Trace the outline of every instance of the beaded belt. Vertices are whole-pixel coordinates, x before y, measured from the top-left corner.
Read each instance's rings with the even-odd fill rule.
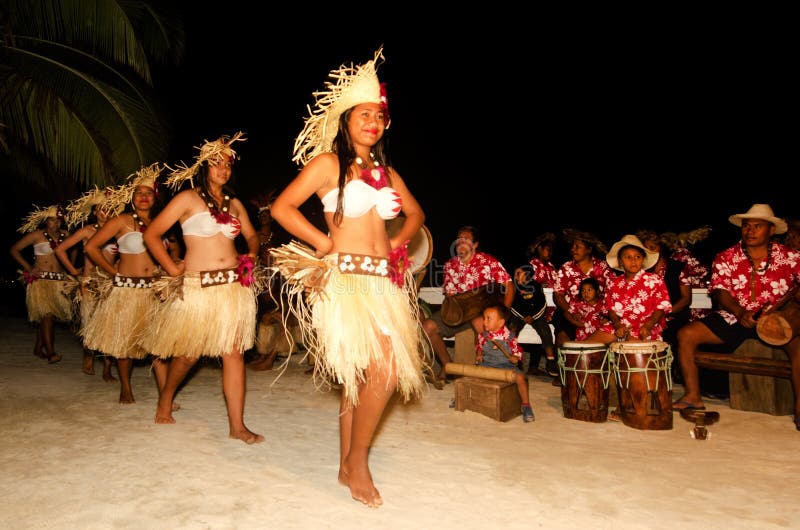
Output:
[[[223,269],[207,271],[200,271],[201,287],[205,288],[206,287],[228,284],[240,281],[240,276],[236,268],[230,268],[228,269]]]
[[[151,288],[154,281],[154,277],[133,277],[116,274],[114,277],[113,284],[115,287],[138,288]]]
[[[383,277],[389,276],[388,258],[375,256],[348,253],[348,254],[338,254],[338,269],[343,274],[352,274],[369,275]]]
[[[56,280],[63,281],[68,279],[67,274],[61,272],[41,271],[38,274],[40,279],[52,280]]]

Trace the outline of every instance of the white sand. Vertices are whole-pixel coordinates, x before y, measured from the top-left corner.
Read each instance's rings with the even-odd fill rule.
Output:
[[[676,415],[672,431],[642,431],[617,423],[590,423],[563,418],[559,390],[543,378],[531,378],[535,423],[525,424],[519,417],[502,424],[475,412],[458,412],[448,408],[454,384],[439,392],[432,387],[421,401],[408,405],[394,403],[384,417],[371,453],[372,474],[386,504],[372,510],[352,500],[347,489],[337,483],[338,453],[337,392],[317,392],[295,354],[287,372],[271,387],[277,372],[249,372],[245,419],[249,428],[266,436],[267,443],[250,446],[229,438],[219,367],[206,363],[178,395],[177,425],[154,425],[155,383],[145,367],[135,368],[133,382],[136,405],[118,405],[119,383],[103,383],[99,359],[94,377],[81,373],[79,344],[64,327],[58,330],[56,348],[65,358],[54,366],[32,356],[34,330],[21,319],[0,319],[0,528],[160,529],[341,528],[419,529],[538,528],[800,528],[798,465],[790,456],[800,442],[790,417],[731,410],[725,402],[707,402],[709,409],[720,411],[721,421],[709,428],[712,437],[702,442],[689,437],[692,425]]]

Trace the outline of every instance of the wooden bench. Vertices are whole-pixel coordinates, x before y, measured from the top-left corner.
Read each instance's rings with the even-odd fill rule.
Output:
[[[698,367],[729,372],[730,407],[734,409],[769,413],[775,415],[794,414],[794,397],[791,381],[791,364],[786,353],[782,349],[773,348],[757,339],[748,339],[731,354],[699,351],[695,354],[695,361]]]

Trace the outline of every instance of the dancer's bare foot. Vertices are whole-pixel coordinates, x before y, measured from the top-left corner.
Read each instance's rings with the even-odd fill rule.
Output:
[[[84,353],[82,366],[82,370],[84,374],[89,375],[95,375],[94,364],[94,355],[90,353]]]
[[[255,371],[264,371],[271,370],[277,357],[277,352],[274,352],[270,354],[262,354],[258,358],[247,365],[251,369]]]
[[[263,443],[265,440],[264,436],[251,432],[246,428],[236,431],[231,431],[228,436],[233,439],[238,439],[243,441],[247,444]]]
[[[49,356],[48,359],[48,363],[50,364],[54,364],[59,362],[62,360],[62,356],[59,354],[54,352],[54,353]]]
[[[108,382],[112,382],[117,381],[117,378],[113,376],[111,368],[112,364],[109,358],[105,356],[104,361],[103,373],[102,376],[104,381]]]
[[[135,400],[132,394],[133,393],[122,392],[121,390],[119,400],[120,405],[121,404],[134,404]]]
[[[353,499],[361,502],[369,507],[376,508],[383,504],[382,498],[374,485],[369,469],[365,467],[361,470],[346,470],[344,465],[340,468],[338,478],[339,482],[349,488]]]
[[[155,416],[154,421],[157,424],[172,424],[176,423],[175,419],[172,417],[171,413],[166,416],[159,415],[157,411]]]
[[[45,352],[43,348],[35,348],[33,352],[34,355],[42,359],[47,359],[48,357],[47,353]]]

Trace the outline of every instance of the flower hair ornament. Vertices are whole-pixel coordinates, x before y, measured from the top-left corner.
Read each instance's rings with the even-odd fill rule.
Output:
[[[215,165],[225,156],[230,157],[232,161],[238,158],[236,152],[231,146],[235,141],[245,141],[244,133],[240,131],[231,136],[224,135],[213,141],[207,141],[201,146],[195,146],[200,152],[195,158],[195,162],[192,166],[188,166],[182,162],[178,164],[176,169],[168,168],[172,171],[164,183],[172,189],[176,190],[188,179],[193,189],[194,187],[193,177],[197,174],[203,162],[207,162],[211,165]]]
[[[96,206],[100,210],[106,212],[109,216],[118,215],[124,207],[125,201],[116,199],[116,195],[121,193],[119,188],[108,187],[104,189],[95,188],[86,192],[78,198],[70,202],[66,208],[66,222],[68,227],[72,228],[85,223],[91,213],[92,208]]]
[[[305,121],[304,128],[295,140],[292,160],[302,166],[321,153],[331,152],[333,142],[338,130],[339,117],[348,109],[362,103],[379,103],[385,112],[388,127],[388,101],[385,88],[379,81],[376,73],[379,61],[384,59],[381,46],[376,52],[373,59],[359,66],[343,65],[329,73],[330,80],[325,82],[324,90],[314,92],[315,108],[308,107],[309,115]]]
[[[61,205],[54,205],[42,208],[34,205],[35,210],[30,213],[23,219],[23,224],[16,230],[20,233],[29,233],[38,229],[41,224],[45,222],[48,217],[55,217],[64,219],[66,213]]]

